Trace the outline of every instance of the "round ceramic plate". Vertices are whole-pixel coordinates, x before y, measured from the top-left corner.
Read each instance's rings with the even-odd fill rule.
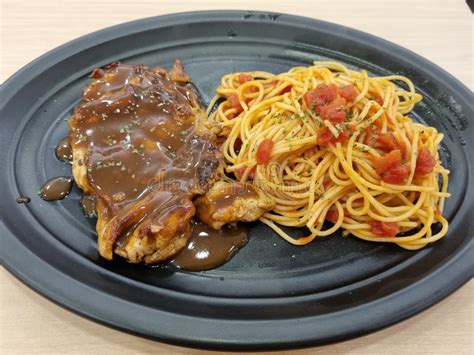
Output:
[[[358,336],[389,325],[423,310],[454,291],[472,276],[473,182],[474,127],[473,122],[472,92],[440,68],[411,52],[371,35],[325,22],[281,14],[233,11],[218,11],[177,14],[141,20],[117,26],[82,37],[44,55],[18,72],[1,86],[0,119],[0,135],[1,255],[3,265],[25,283],[52,300],[82,315],[122,330],[181,345],[219,349],[267,349],[300,347],[331,342]],[[278,73],[298,65],[309,65],[313,60],[330,59],[379,75],[398,73],[411,78],[424,99],[414,110],[413,118],[433,126],[445,134],[441,152],[445,165],[451,169],[450,191],[452,196],[447,203],[445,213],[450,222],[449,234],[436,244],[414,253],[395,246],[372,243],[336,234],[302,247],[289,245],[261,223],[250,224],[250,242],[230,262],[214,270],[203,272],[182,272],[127,264],[119,259],[109,262],[99,257],[96,248],[95,221],[84,218],[79,206],[80,193],[76,188],[66,200],[50,203],[42,201],[37,195],[38,188],[50,177],[70,174],[70,168],[55,159],[54,148],[59,139],[67,134],[66,118],[79,101],[90,71],[114,61],[169,67],[179,57],[206,101],[210,99],[223,74],[235,71],[263,70]],[[30,204],[20,205],[14,201],[20,196],[31,196]]]

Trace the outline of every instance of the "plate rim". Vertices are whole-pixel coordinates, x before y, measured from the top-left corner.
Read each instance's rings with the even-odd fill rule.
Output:
[[[385,319],[375,322],[361,330],[350,326],[337,334],[323,338],[300,339],[290,343],[288,339],[278,342],[269,343],[255,341],[247,343],[240,341],[229,341],[223,342],[219,339],[184,339],[180,337],[164,336],[147,334],[90,313],[73,303],[65,295],[72,290],[63,290],[65,294],[58,297],[44,284],[39,283],[35,278],[40,270],[33,267],[33,263],[47,269],[52,267],[21,243],[0,219],[0,234],[2,238],[2,247],[0,251],[0,261],[5,268],[26,285],[55,303],[75,313],[108,326],[137,335],[178,345],[210,349],[235,350],[289,349],[322,344],[353,338],[391,325],[412,316],[442,300],[472,278],[474,274],[472,267],[473,242],[472,238],[468,241],[447,261],[424,278],[397,293],[418,293],[415,298],[424,302],[415,304],[406,312],[392,312],[394,316],[389,320]],[[76,54],[83,48],[89,48],[92,44],[97,45],[111,39],[152,28],[166,26],[172,23],[183,24],[198,17],[197,23],[210,18],[242,20],[242,17],[248,14],[270,16],[276,15],[292,25],[315,27],[342,33],[347,32],[349,37],[355,37],[365,42],[370,41],[372,46],[381,46],[395,49],[396,55],[405,55],[439,73],[443,84],[471,100],[474,95],[462,82],[437,65],[413,52],[389,41],[358,30],[321,20],[273,12],[234,10],[214,10],[185,12],[149,17],[111,26],[74,39],[47,52],[23,67],[7,79],[0,87],[0,111],[9,99],[8,89],[13,93],[22,87],[21,83],[27,84],[29,76],[34,76],[35,71],[42,72],[44,66],[48,67],[65,58]],[[14,256],[5,252],[7,243],[15,244],[19,255]],[[26,266],[21,264],[20,254],[33,258],[31,263]],[[448,284],[440,275],[441,271],[455,275]],[[421,283],[429,285],[421,292],[417,291]],[[59,270],[53,269],[61,277],[68,277]],[[249,21],[270,21],[256,17]],[[378,303],[384,301],[387,297],[371,302]],[[6,152],[0,152],[0,158],[6,156]],[[95,289],[94,293],[103,293]],[[472,176],[472,165],[469,170]],[[353,307],[347,312],[353,312]],[[81,283],[81,287],[88,287]],[[45,278],[51,277],[48,273]],[[367,305],[363,304],[356,309]]]

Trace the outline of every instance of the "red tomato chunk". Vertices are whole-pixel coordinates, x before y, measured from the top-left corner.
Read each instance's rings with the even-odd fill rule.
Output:
[[[333,138],[335,138],[331,132],[327,127],[323,127],[323,128],[319,130],[318,134],[317,143],[321,145],[327,144],[327,143],[331,142]]]
[[[400,150],[394,150],[389,153],[379,157],[374,158],[373,161],[375,171],[381,176],[382,180],[389,183],[398,184],[402,184],[409,175],[409,168],[406,164],[402,164],[402,155]]]
[[[331,179],[329,178],[325,178],[323,181],[323,186],[326,190],[327,189],[333,184]]]
[[[378,104],[382,106],[383,104],[383,98],[378,95],[374,95],[374,99]]]
[[[388,183],[397,184],[403,184],[408,176],[409,174],[409,168],[406,164],[402,165],[400,164],[392,168],[384,174],[382,176],[382,180]]]
[[[387,222],[374,221],[371,225],[371,232],[376,235],[380,236],[384,236],[391,237],[395,236],[400,232],[399,228],[396,223],[392,222]]]
[[[325,84],[320,84],[317,88],[309,91],[304,95],[304,99],[309,108],[314,108],[318,113],[321,107],[330,103],[337,98],[337,86],[334,84],[327,85]]]
[[[342,130],[337,138],[334,138],[334,143],[338,143],[337,142],[341,143],[345,142],[350,139],[349,138],[350,136],[347,130]]]
[[[379,134],[376,140],[374,147],[379,149],[385,152],[391,152],[391,151],[399,148],[398,144],[394,136],[391,132],[386,132],[388,133],[379,133]]]
[[[434,157],[430,154],[429,150],[425,147],[424,147],[419,150],[416,163],[415,176],[424,176],[429,174],[433,171],[435,164],[436,166],[436,161]]]
[[[342,98],[337,98],[331,103],[320,108],[320,116],[322,120],[328,120],[335,124],[338,123],[343,123],[346,117],[345,110],[345,105],[346,101]]]
[[[231,94],[228,99],[231,105],[235,110],[236,108],[237,114],[243,111],[243,109],[239,101],[237,94]]]
[[[401,164],[402,158],[401,151],[399,150],[394,150],[389,153],[379,157],[373,159],[374,167],[375,171],[380,175],[386,172],[391,169],[391,168]]]
[[[323,128],[319,130],[317,141],[318,144],[323,145],[330,143],[334,144],[338,142],[342,143],[348,140],[350,136],[347,130],[342,130],[337,138],[333,135],[331,131],[326,127],[323,127]]]
[[[335,224],[337,221],[339,217],[338,211],[335,209],[332,208],[328,210],[326,216],[326,220],[328,220],[330,222]]]
[[[244,174],[247,168],[248,167],[241,167],[234,173],[239,180]],[[255,173],[256,169],[254,165],[249,171],[247,176],[248,178],[249,179],[254,179],[255,175]]]
[[[264,139],[260,144],[257,149],[256,156],[256,160],[258,164],[266,164],[269,162],[274,143],[271,139]]]
[[[357,96],[358,94],[356,90],[353,85],[348,85],[341,87],[339,91],[339,95],[349,102],[354,100]]]
[[[281,90],[280,94],[284,94],[290,92],[292,88],[292,85],[289,85],[285,87],[285,88]]]
[[[240,84],[244,84],[246,82],[253,80],[253,77],[251,75],[245,74],[242,73],[241,75],[240,73],[238,79]]]

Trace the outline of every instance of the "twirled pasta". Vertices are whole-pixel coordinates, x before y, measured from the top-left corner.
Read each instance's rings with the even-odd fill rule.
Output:
[[[442,215],[444,200],[451,195],[447,192],[449,171],[441,165],[438,152],[443,135],[433,128],[412,121],[407,115],[422,98],[408,78],[398,75],[379,77],[369,77],[366,71],[353,71],[336,62],[315,62],[313,66],[292,68],[288,72],[276,75],[265,72],[232,73],[224,76],[208,109],[209,123],[220,128],[221,150],[225,158],[225,172],[234,174],[238,181],[250,181],[276,200],[275,208],[259,218],[288,242],[298,245],[307,244],[317,237],[329,236],[342,227],[344,236],[350,234],[367,241],[395,243],[406,249],[419,249],[443,237],[448,230],[448,222]],[[310,233],[306,237],[294,239],[279,227],[307,227]],[[325,220],[330,220],[333,225],[323,230]],[[436,232],[431,227],[438,222],[442,225]],[[398,84],[404,84],[404,90]]]

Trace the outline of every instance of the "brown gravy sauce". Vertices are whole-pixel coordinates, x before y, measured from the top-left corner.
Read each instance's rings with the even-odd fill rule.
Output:
[[[241,248],[248,242],[247,229],[239,225],[235,226],[226,225],[220,230],[215,230],[200,221],[193,221],[193,231],[186,247],[174,257],[170,264],[180,269],[192,271],[202,271],[215,268],[225,263]]]
[[[92,218],[97,216],[96,210],[95,207],[96,198],[92,195],[84,194],[81,199],[80,203],[81,203],[82,210],[85,216],[89,218]]]
[[[64,199],[70,192],[72,187],[73,179],[72,177],[57,177],[49,180],[42,186],[39,192],[39,196],[46,201],[54,201]]]
[[[72,149],[70,144],[69,137],[64,137],[64,138],[60,140],[55,149],[55,154],[58,160],[65,162],[71,162],[72,160]]]
[[[201,184],[207,180],[217,163],[214,152],[218,149],[208,140],[202,138],[195,129],[193,107],[197,107],[196,94],[183,84],[179,84],[170,80],[169,76],[142,66],[114,64],[105,71],[99,71],[93,76],[97,79],[85,89],[83,102],[76,108],[74,118],[70,123],[70,143],[78,149],[84,149],[88,152],[86,162],[88,180],[97,198],[103,201],[110,214],[122,209],[126,206],[160,190],[174,191],[186,198],[191,197]]]
[[[211,159],[212,144],[198,136],[195,131],[192,107],[196,101],[195,95],[184,86],[174,83],[166,76],[145,67],[119,64],[112,67],[85,90],[83,103],[76,108],[74,121],[71,126],[71,144],[88,151],[88,158],[86,162],[89,182],[98,198],[106,201],[107,208],[115,210],[148,194],[151,186],[162,185],[162,189],[179,191],[187,195],[198,186],[201,176],[201,171],[206,165],[203,159]]]
[[[68,177],[60,176],[47,180],[40,189],[38,193],[41,198],[46,201],[54,201],[61,200],[68,196],[72,188],[73,182],[73,177]],[[72,158],[72,149],[70,145],[68,137],[65,137],[59,141],[55,149],[55,154],[58,160],[65,162],[71,162]],[[26,203],[30,202],[29,200],[26,202],[20,202],[16,201],[19,203]]]

